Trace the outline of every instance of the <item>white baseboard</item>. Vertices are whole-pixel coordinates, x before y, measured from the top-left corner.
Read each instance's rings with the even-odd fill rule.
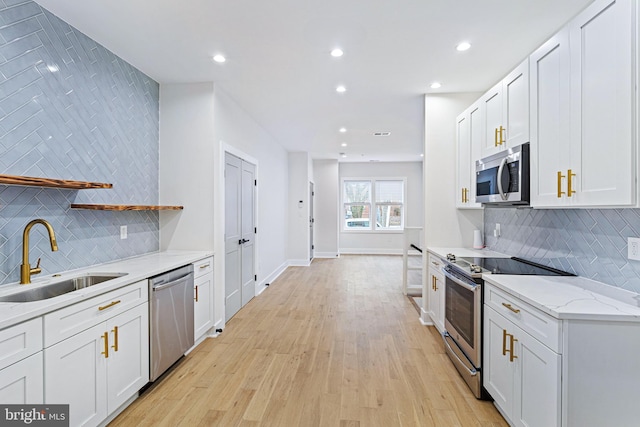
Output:
[[[289,260],[288,262],[288,266],[297,266],[306,267],[310,266],[311,261],[309,260]]]
[[[266,284],[270,284],[274,281],[286,270],[289,265],[287,261],[278,267],[270,274],[263,280],[260,283],[260,287],[261,287],[260,291],[255,294],[258,295],[263,292],[267,288]]]
[[[314,258],[337,258],[341,255],[339,253],[333,252],[314,252]]]
[[[423,309],[425,308],[421,308],[421,311],[420,322],[422,325],[429,326],[434,325],[434,324],[431,318],[428,313]]]
[[[402,255],[403,253],[402,249],[394,248],[340,248],[340,254],[366,255]]]

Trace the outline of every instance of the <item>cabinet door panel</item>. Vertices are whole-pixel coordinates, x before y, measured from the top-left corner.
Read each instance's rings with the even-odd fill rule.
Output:
[[[481,103],[477,103],[471,106],[469,111],[470,141],[469,141],[471,153],[470,172],[471,179],[470,185],[469,204],[474,207],[481,208],[481,204],[476,202],[476,172],[475,162],[481,158],[481,150],[485,133],[482,117],[482,107]]]
[[[499,314],[489,307],[485,306],[484,315],[483,362],[484,364],[483,368],[484,376],[483,382],[485,387],[496,403],[508,417],[512,417],[513,407],[515,364],[510,361],[509,353],[503,356],[503,330],[513,334],[515,326]]]
[[[107,360],[102,353],[105,348],[105,340],[103,334],[108,331],[103,323],[86,330],[44,350],[45,368],[45,403],[70,404],[70,425],[95,426],[107,417],[106,392],[106,366]]]
[[[506,145],[501,146],[502,149],[529,142],[529,72],[528,59],[522,63],[503,80],[503,126],[506,127]]]
[[[482,97],[482,101],[484,113],[484,117],[483,126],[485,134],[481,151],[481,157],[486,157],[503,150],[504,144],[498,146],[495,132],[500,126],[504,126],[502,111],[503,106],[502,97],[502,82],[500,82],[489,91]]]
[[[516,337],[520,342],[516,347],[517,362],[521,372],[516,377],[516,390],[515,409],[513,419],[517,425],[526,426],[540,426],[551,427],[560,425],[561,413],[560,397],[561,383],[561,356],[539,342],[527,334],[518,329]]]
[[[456,207],[465,207],[469,204],[467,201],[467,193],[470,188],[471,179],[470,172],[471,155],[470,144],[470,123],[468,113],[466,112],[457,118],[457,184]]]
[[[568,199],[565,194],[558,198],[558,172],[565,176],[560,181],[561,191],[566,192],[566,173],[570,166],[570,98],[569,83],[570,79],[569,56],[569,30],[562,30],[530,56],[530,70],[531,98],[530,102],[531,126],[531,202],[533,206],[557,206],[566,204]]]
[[[635,94],[637,77],[634,73],[634,30],[635,2],[622,0],[598,0],[570,23],[571,59],[571,84],[572,138],[575,142],[572,153],[572,169],[576,175],[573,180],[573,186],[576,192],[576,204],[592,206],[605,205],[628,205],[635,202],[634,187],[634,150],[633,131]]]
[[[199,277],[195,280],[194,285],[197,289],[197,299],[194,303],[194,330],[195,340],[197,340],[209,331],[213,326],[213,307],[212,300],[213,278],[213,274],[212,272],[207,275]]]
[[[115,410],[144,386],[149,381],[149,337],[148,304],[142,304],[116,317],[107,323],[110,339],[110,355],[107,366],[107,389],[108,395],[107,408],[110,413]],[[117,328],[117,342],[116,339],[116,326]]]
[[[41,351],[1,370],[0,371],[0,402],[3,404],[43,404],[43,356]]]

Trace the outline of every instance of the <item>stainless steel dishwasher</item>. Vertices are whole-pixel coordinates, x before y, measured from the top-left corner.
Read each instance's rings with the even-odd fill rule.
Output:
[[[194,345],[194,290],[193,265],[188,265],[149,279],[150,311],[150,381],[154,381],[159,377]]]

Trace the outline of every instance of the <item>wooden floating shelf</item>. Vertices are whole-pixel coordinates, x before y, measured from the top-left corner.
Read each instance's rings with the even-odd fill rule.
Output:
[[[185,208],[182,206],[154,205],[120,205],[98,204],[72,204],[69,206],[73,209],[103,210],[114,211],[135,211],[150,210],[154,211],[167,210],[182,210]]]
[[[32,186],[56,188],[69,189],[106,189],[114,187],[109,183],[103,183],[79,181],[34,177],[20,176],[4,175],[0,174],[0,184],[5,185]]]

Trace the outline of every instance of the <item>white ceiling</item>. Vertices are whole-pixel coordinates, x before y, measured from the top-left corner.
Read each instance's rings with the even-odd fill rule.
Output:
[[[160,83],[213,81],[233,98],[288,151],[309,151],[314,158],[336,158],[343,151],[349,156],[342,161],[397,161],[420,160],[423,142],[423,93],[485,91],[592,0],[210,0],[36,0],[41,5],[123,58]],[[456,44],[464,39],[472,44],[471,50],[461,53],[455,50]],[[215,64],[210,58],[217,53],[225,54],[227,63]],[[343,58],[332,58],[329,53],[336,46],[345,51]],[[335,87],[341,83],[348,87],[345,94],[336,94]],[[374,131],[391,131],[390,137],[373,137]],[[433,81],[441,81],[442,87],[436,90],[428,88]],[[343,134],[337,132],[342,125],[349,130]]]

